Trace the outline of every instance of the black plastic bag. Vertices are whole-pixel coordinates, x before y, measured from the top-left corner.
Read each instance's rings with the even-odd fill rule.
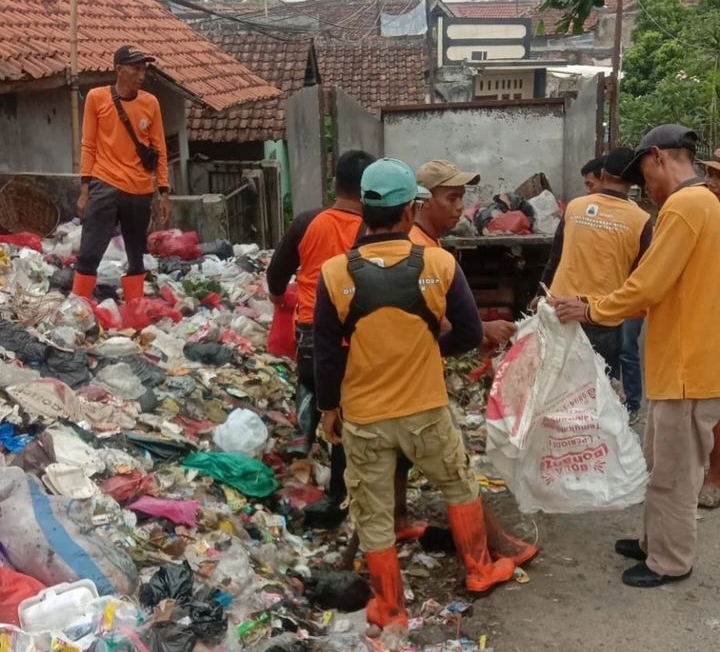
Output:
[[[200,247],[205,255],[213,255],[222,260],[226,260],[232,258],[234,254],[233,246],[227,240],[217,239],[211,242],[201,243]]]
[[[228,347],[214,342],[208,343],[189,343],[184,346],[183,351],[185,357],[192,361],[208,365],[222,366],[233,361],[235,357],[234,351]]]
[[[213,644],[218,644],[224,640],[228,627],[228,619],[224,609],[220,603],[210,599],[206,601],[194,601],[187,607],[192,621],[190,627],[201,641]]]
[[[184,561],[182,565],[175,565],[169,564],[162,567],[153,575],[149,582],[141,586],[138,595],[141,606],[146,609],[152,609],[165,599],[174,599],[179,606],[186,607],[191,603],[192,599],[194,577],[193,572],[188,562]]]
[[[372,595],[371,587],[366,580],[356,573],[351,571],[319,571],[309,579],[305,580],[306,595],[309,601],[323,609],[336,609],[342,612],[353,612],[364,608]]]
[[[88,357],[85,349],[77,349],[71,352],[63,351],[50,347],[47,352],[45,360],[40,367],[41,376],[54,378],[66,384],[72,388],[76,388],[89,382],[90,376]]]
[[[146,646],[149,652],[192,652],[198,639],[189,627],[173,622],[163,622],[154,624],[141,634],[140,638]]]

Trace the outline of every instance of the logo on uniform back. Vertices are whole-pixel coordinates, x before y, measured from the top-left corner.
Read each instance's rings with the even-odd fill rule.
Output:
[[[586,210],[586,215],[590,217],[594,217],[598,214],[599,210],[598,206],[594,204],[589,204]]]

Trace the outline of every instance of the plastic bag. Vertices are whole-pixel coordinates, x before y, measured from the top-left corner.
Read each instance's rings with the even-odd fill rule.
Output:
[[[182,467],[198,469],[200,473],[225,483],[241,492],[247,497],[264,498],[278,489],[279,485],[272,470],[259,461],[234,453],[206,452],[208,453],[194,453],[185,458]]]
[[[114,476],[105,480],[99,484],[101,491],[119,502],[124,502],[149,492],[155,487],[154,474],[143,475],[140,471],[134,470],[130,474]]]
[[[121,317],[123,327],[139,330],[143,329],[157,322],[166,317],[177,323],[182,320],[182,313],[175,309],[168,306],[161,301],[143,297],[131,300],[123,304],[119,308],[119,313]]]
[[[493,217],[487,225],[484,230],[487,234],[502,234],[506,233],[520,235],[526,235],[531,233],[531,222],[523,212],[519,211],[509,211]]]
[[[174,523],[184,525],[191,527],[195,527],[197,523],[196,518],[200,503],[195,500],[169,500],[161,499],[149,496],[144,496],[126,507],[130,510],[143,513],[152,516],[165,518]]]
[[[25,599],[33,597],[45,588],[43,584],[31,577],[7,568],[0,567],[0,623],[4,623],[19,626],[18,607]]]
[[[647,477],[646,464],[637,436],[629,427],[627,414],[605,373],[605,362],[595,351],[578,323],[560,324],[554,311],[545,301],[541,301],[537,314],[521,322],[514,344],[498,364],[487,407],[487,454],[515,496],[521,512],[573,513],[605,509],[621,509],[644,500]]]
[[[336,609],[343,612],[353,612],[364,608],[372,595],[371,587],[366,580],[353,571],[315,571],[311,578],[304,580],[307,597],[311,603],[323,609]]]
[[[108,366],[99,371],[95,380],[112,394],[122,399],[129,400],[137,400],[145,393],[146,389],[140,380],[132,371],[129,365],[123,362],[119,362]]]
[[[283,306],[275,305],[272,324],[268,336],[267,347],[267,351],[272,354],[277,356],[294,357],[296,348],[295,335],[294,314],[298,299],[297,287],[296,284],[291,284],[285,293]]]
[[[179,606],[188,606],[192,599],[194,577],[189,562],[185,561],[179,565],[168,564],[160,568],[151,578],[148,583],[141,585],[138,595],[141,606],[147,610],[151,610],[165,599],[174,599]]]
[[[221,449],[226,452],[239,453],[248,457],[259,458],[266,444],[268,437],[268,430],[260,417],[255,413],[246,409],[237,409],[231,412],[226,422],[213,430],[213,441]]]
[[[101,594],[133,594],[138,576],[134,562],[125,552],[95,533],[92,521],[93,509],[90,501],[78,501],[62,497],[48,496],[37,478],[26,474],[17,467],[0,468],[0,543],[9,561],[15,569],[33,577],[48,586],[85,579],[92,580]]]
[[[22,232],[18,233],[5,235],[0,235],[0,244],[8,244],[16,246],[20,248],[29,248],[42,253],[42,240],[40,236],[34,233]]]
[[[535,221],[533,225],[533,232],[538,233],[552,235],[555,233],[560,220],[561,210],[556,198],[550,190],[544,190],[543,192],[528,201],[535,213]]]
[[[154,256],[163,258],[178,257],[184,260],[194,260],[203,256],[203,252],[199,245],[199,240],[197,232],[184,232],[174,229],[175,230],[157,231],[149,234],[147,241],[148,249],[149,253]]]

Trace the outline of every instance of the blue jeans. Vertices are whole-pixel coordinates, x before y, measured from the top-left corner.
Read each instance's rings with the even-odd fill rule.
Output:
[[[623,339],[621,355],[621,369],[623,386],[626,396],[626,408],[631,412],[639,410],[641,406],[643,397],[642,374],[638,342],[643,323],[643,318],[624,321],[623,326]]]

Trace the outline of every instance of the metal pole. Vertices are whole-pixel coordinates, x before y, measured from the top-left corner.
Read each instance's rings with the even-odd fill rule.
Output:
[[[435,104],[435,63],[436,51],[433,36],[431,0],[425,0],[426,18],[427,29],[426,34],[426,45],[428,61],[428,83],[430,91],[429,94],[429,104]]]
[[[73,173],[79,173],[80,169],[81,143],[79,105],[78,62],[78,0],[70,0],[70,73],[69,78],[70,96],[71,118],[72,158]]]
[[[620,66],[622,38],[623,0],[617,0],[612,61],[611,95],[610,99],[609,116],[610,129],[609,132],[609,148],[612,149],[617,146],[619,138],[619,98]]]

